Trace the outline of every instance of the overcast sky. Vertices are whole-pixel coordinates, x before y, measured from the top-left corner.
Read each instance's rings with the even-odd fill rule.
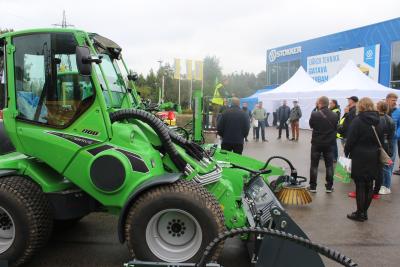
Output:
[[[55,23],[61,23],[62,11],[66,11],[68,23],[72,24],[77,28],[99,33],[108,37],[122,46],[124,57],[131,68],[140,73],[147,73],[150,68],[157,69],[159,59],[172,64],[174,58],[183,58],[201,59],[208,55],[215,56],[220,59],[224,73],[245,71],[257,73],[265,69],[266,53],[267,49],[329,34],[390,19],[400,16],[400,0],[288,0],[248,0],[244,1],[228,0],[185,0],[111,0],[107,1],[99,0],[94,1],[76,0],[61,1],[55,0],[0,0],[0,28],[11,28],[18,29],[48,27]]]

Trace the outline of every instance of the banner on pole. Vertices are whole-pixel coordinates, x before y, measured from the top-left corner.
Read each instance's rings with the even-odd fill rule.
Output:
[[[187,59],[186,62],[186,77],[188,80],[192,80],[192,61],[191,59]]]
[[[174,79],[176,79],[180,80],[180,59],[176,58],[173,60],[175,61],[174,65],[175,69],[174,75]]]
[[[204,80],[203,79],[203,61],[199,60],[198,60],[196,61],[195,62],[195,72],[194,79],[200,81]]]

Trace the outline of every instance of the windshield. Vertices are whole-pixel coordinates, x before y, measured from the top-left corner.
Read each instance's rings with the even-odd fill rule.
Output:
[[[110,107],[121,107],[122,105],[123,99],[126,93],[126,85],[124,80],[118,67],[114,65],[109,55],[105,54],[100,54],[102,57],[102,61],[101,65],[105,78],[106,76],[111,93],[112,101],[110,101],[110,96],[106,90],[106,86],[100,68],[96,65],[96,71],[99,77],[99,81],[103,88],[103,93],[105,97],[107,106]]]

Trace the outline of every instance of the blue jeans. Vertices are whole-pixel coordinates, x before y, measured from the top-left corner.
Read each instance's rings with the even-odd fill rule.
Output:
[[[265,139],[266,141],[265,136],[265,121],[263,120],[258,120],[258,125],[256,135],[256,139],[259,140],[259,134],[260,136],[259,132],[261,129],[261,134],[263,142]]]
[[[393,162],[393,164],[389,166],[384,165],[383,170],[383,179],[382,186],[386,186],[384,187],[389,188],[391,187],[391,179],[394,167],[394,163],[396,159],[397,151],[397,139],[393,139],[392,144],[392,156],[391,158]]]

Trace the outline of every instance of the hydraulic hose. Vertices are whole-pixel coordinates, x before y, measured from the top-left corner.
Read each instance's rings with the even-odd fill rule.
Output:
[[[312,250],[344,266],[349,267],[355,267],[359,265],[352,260],[352,259],[334,250],[329,248],[322,245],[316,244],[309,240],[295,235],[277,230],[265,228],[258,227],[254,228],[249,227],[240,228],[231,230],[221,234],[212,241],[207,247],[204,252],[202,257],[196,267],[205,267],[208,260],[212,252],[217,245],[221,242],[229,238],[239,235],[252,233],[255,234],[269,235],[270,236],[279,238],[290,241]]]
[[[287,159],[281,156],[273,156],[269,158],[265,164],[261,169],[263,169],[267,168],[271,160],[276,159],[280,159],[286,162],[286,164],[287,162],[289,166],[291,170],[291,171],[296,170],[291,162]]]
[[[137,119],[146,123],[156,132],[159,137],[163,147],[173,162],[180,171],[184,172],[187,164],[182,158],[179,154],[174,145],[171,139],[170,132],[169,128],[158,118],[152,114],[147,112],[143,110],[135,109],[125,109],[114,112],[110,114],[110,119],[112,123],[123,120],[130,119]]]
[[[170,130],[169,133],[171,138],[173,142],[184,148],[186,152],[197,160],[202,160],[204,157],[204,150],[199,146],[193,142],[190,141],[180,136],[175,132],[172,130]]]

